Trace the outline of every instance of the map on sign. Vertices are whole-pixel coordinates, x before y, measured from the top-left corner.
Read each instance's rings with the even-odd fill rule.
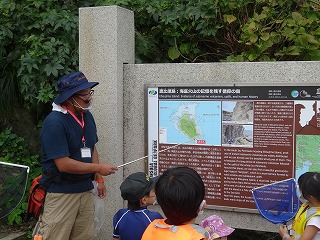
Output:
[[[316,118],[319,113],[319,101],[295,101],[296,110],[297,118],[297,126],[299,126],[296,137],[296,179],[305,172],[312,171],[320,171],[320,135],[314,135],[318,131]]]
[[[221,144],[221,102],[207,101],[159,101],[159,139],[160,143],[173,143],[177,144],[182,143],[196,144],[217,145]]]
[[[296,152],[296,178],[298,179],[299,176],[303,173],[310,171],[314,171],[319,172],[320,170],[320,136],[312,135],[297,135],[296,138],[297,149]]]

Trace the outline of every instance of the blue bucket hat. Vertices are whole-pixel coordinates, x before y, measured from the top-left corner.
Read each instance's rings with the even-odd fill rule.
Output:
[[[78,71],[80,72],[76,72],[68,74],[60,78],[57,83],[58,91],[58,96],[55,98],[54,103],[56,104],[60,104],[62,103],[76,93],[76,92],[91,88],[92,88],[100,83],[96,82],[89,82],[85,75],[82,72]]]

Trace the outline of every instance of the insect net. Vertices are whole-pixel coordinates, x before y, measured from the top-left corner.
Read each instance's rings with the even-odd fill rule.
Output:
[[[270,184],[255,188],[252,191],[253,198],[255,202],[257,208],[260,214],[267,220],[275,224],[281,223],[284,224],[292,219],[296,214],[299,208],[299,199],[296,193],[297,185],[294,178],[281,181]]]
[[[28,166],[21,165],[4,162],[0,162],[0,219],[6,216],[12,212],[17,206],[20,202],[25,192],[29,170]]]

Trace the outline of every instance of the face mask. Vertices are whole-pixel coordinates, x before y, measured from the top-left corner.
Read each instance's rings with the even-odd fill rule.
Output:
[[[297,196],[299,199],[301,203],[306,203],[309,201],[302,196],[302,192],[300,190],[298,186],[297,185],[296,192]]]
[[[92,105],[90,104],[87,108],[79,107],[80,108],[84,111],[88,111],[92,109]]]
[[[299,198],[299,199],[301,203],[308,203],[308,200],[302,197]]]
[[[199,211],[198,215],[202,215],[204,211],[203,208],[204,204],[205,206],[206,200],[203,200],[200,205],[199,207]]]
[[[152,205],[156,205],[158,203],[157,200],[156,198]]]
[[[84,111],[88,111],[92,109],[92,106],[90,101],[88,100],[83,100],[86,104],[90,103],[90,105],[89,106],[85,108],[81,107],[79,103],[73,98],[74,102],[78,105],[74,105],[74,106],[83,110]]]
[[[296,187],[296,194],[298,198],[301,198],[302,193],[301,192],[298,185]]]

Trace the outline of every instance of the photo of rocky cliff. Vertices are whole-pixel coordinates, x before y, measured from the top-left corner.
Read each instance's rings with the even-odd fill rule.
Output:
[[[253,147],[253,101],[222,101],[222,134],[221,138],[223,146],[232,146]]]
[[[223,124],[222,127],[222,145],[225,146],[235,146],[240,147],[238,146],[249,147],[253,147],[253,125],[249,125],[229,124]]]
[[[223,122],[232,123],[238,123],[242,124],[246,123],[249,124],[253,124],[253,102],[241,101],[223,101],[222,104],[222,120]]]

